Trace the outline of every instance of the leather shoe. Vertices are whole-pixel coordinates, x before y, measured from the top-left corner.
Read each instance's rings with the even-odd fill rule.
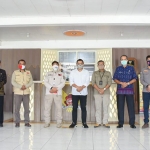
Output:
[[[20,123],[16,123],[15,127],[20,127]]]
[[[0,127],[3,127],[3,125],[4,124],[0,123]]]
[[[31,127],[32,126],[28,123],[25,123],[26,128],[27,127]]]
[[[136,128],[136,126],[134,125],[130,125],[131,128]]]
[[[124,126],[119,124],[117,127],[118,128],[122,128]]]

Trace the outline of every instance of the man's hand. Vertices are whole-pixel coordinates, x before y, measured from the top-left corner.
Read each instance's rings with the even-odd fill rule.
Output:
[[[83,89],[83,87],[81,86],[79,86],[75,89],[79,92],[81,92]]]
[[[98,90],[100,95],[103,95],[104,93],[104,89],[103,88],[99,88],[99,90]]]
[[[150,85],[148,85],[147,90],[149,93],[150,91]]]
[[[121,82],[121,87],[124,88],[128,86],[129,85],[125,82]]]
[[[22,85],[21,90],[25,90],[26,88],[26,86],[24,85]]]
[[[58,89],[55,87],[53,87],[50,91],[50,93],[57,93]]]

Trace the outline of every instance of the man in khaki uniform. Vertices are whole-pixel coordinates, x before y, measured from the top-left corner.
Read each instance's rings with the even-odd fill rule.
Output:
[[[94,88],[95,108],[96,106],[96,123],[98,123],[94,126],[95,128],[101,126],[102,123],[106,128],[110,128],[110,126],[108,124],[108,116],[109,118],[108,110],[110,99],[110,93],[109,88],[112,82],[111,72],[105,70],[104,68],[105,66],[104,61],[100,60],[99,62],[98,60],[98,66],[99,70],[94,72],[93,71],[92,80],[92,84]]]
[[[53,61],[52,64],[53,71],[47,73],[46,77],[45,78],[44,83],[46,87],[45,104],[45,113],[44,111],[45,119],[45,124],[44,126],[45,128],[50,126],[50,122],[51,110],[52,102],[54,101],[56,106],[57,112],[57,127],[59,128],[61,127],[62,119],[62,89],[65,85],[65,80],[63,74],[59,69],[59,63],[57,61]]]
[[[13,86],[14,95],[15,111],[15,118],[16,126],[14,127],[20,127],[20,107],[22,102],[23,102],[24,110],[25,110],[24,114],[25,120],[25,126],[30,127],[32,126],[28,123],[30,122],[29,117],[29,112],[30,114],[29,107],[29,98],[30,92],[29,88],[33,83],[33,81],[32,76],[30,71],[25,69],[26,61],[22,59],[18,61],[18,66],[19,70],[14,71],[12,75],[12,79],[11,82]]]

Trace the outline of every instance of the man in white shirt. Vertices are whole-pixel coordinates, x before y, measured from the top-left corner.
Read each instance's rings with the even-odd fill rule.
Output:
[[[89,86],[90,78],[88,70],[83,69],[84,63],[85,62],[81,59],[78,59],[76,63],[77,67],[77,69],[73,70],[70,75],[69,79],[70,83],[70,86],[72,86],[72,101],[73,105],[72,118],[72,124],[68,127],[71,128],[75,128],[73,127],[77,126],[77,115],[78,101],[80,100],[81,109],[82,113],[82,123],[84,128],[88,128],[87,124],[86,123],[86,117],[87,113],[86,109],[87,93],[88,95],[87,88],[88,84]]]

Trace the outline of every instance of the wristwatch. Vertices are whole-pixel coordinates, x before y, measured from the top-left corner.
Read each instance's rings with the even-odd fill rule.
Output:
[[[106,89],[107,88],[104,88],[104,92]]]
[[[130,85],[129,81],[127,84]]]

